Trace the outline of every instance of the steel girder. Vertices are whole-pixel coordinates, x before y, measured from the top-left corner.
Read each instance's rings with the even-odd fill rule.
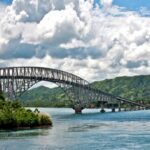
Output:
[[[135,103],[123,98],[119,97],[113,95],[94,88],[85,80],[77,76],[67,72],[55,69],[39,67],[8,67],[6,68],[0,68],[0,87],[3,93],[4,93],[11,99],[15,99],[30,88],[35,84],[41,81],[46,81],[55,83],[62,88],[72,101],[73,105],[78,104],[82,105],[84,107],[89,104],[93,102],[97,102],[98,101],[110,103],[122,102],[143,107],[145,107],[140,104]]]

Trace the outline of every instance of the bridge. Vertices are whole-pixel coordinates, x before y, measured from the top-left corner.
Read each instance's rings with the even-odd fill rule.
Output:
[[[114,112],[116,107],[120,112],[122,108],[126,109],[128,105],[130,108],[139,109],[145,109],[147,108],[143,104],[134,102],[129,100],[103,91],[95,88],[87,81],[73,74],[63,71],[55,69],[40,67],[30,67],[26,66],[22,67],[12,67],[0,68],[0,90],[10,99],[16,99],[38,82],[42,81],[46,81],[54,83],[61,87],[62,89],[67,95],[72,102],[73,109],[74,109],[76,113],[81,113],[82,109],[83,109],[90,106],[90,104],[95,103],[99,103],[102,112],[106,111],[103,109],[108,107],[112,109]]]

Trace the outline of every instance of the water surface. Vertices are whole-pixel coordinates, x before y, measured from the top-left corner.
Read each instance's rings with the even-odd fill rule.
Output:
[[[40,111],[49,113],[53,121],[53,127],[49,129],[38,129],[28,130],[0,132],[0,150],[142,150],[150,150],[150,110],[127,112],[118,112],[114,113],[108,112],[103,114],[99,113],[99,109],[95,109],[91,110],[85,109],[82,115],[76,115],[72,109],[62,108],[40,108]]]

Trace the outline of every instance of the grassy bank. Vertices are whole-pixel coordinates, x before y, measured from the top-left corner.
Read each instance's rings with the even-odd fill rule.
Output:
[[[20,105],[21,104],[15,101],[6,101],[2,95],[0,95],[0,129],[15,129],[26,128],[43,127],[48,126],[46,127],[52,126],[52,122],[48,115],[46,114],[41,113],[36,109],[33,113],[30,109],[26,109]]]

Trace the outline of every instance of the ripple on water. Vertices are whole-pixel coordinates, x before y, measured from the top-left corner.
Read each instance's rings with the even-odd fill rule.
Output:
[[[145,150],[149,150],[150,144],[150,110],[143,111],[125,112],[107,113],[101,114],[98,109],[93,110],[87,110],[89,109],[84,110],[82,115],[75,115],[72,109],[66,109],[61,108],[57,109],[55,108],[51,109],[49,108],[45,109],[43,108],[39,111],[47,112],[52,116],[54,126],[50,129],[46,129],[24,130],[20,131],[0,132],[0,150],[20,150],[20,148],[23,150],[99,150],[103,149],[108,150],[141,150],[141,149]]]
[[[14,130],[10,131],[12,130],[8,131],[4,131],[4,130],[0,132],[0,140],[6,139],[9,138],[7,139],[13,138],[11,139],[18,138],[22,138],[31,137],[36,136],[34,137],[40,136],[44,136],[49,135],[49,131],[51,130],[47,129],[33,129],[31,130]]]

